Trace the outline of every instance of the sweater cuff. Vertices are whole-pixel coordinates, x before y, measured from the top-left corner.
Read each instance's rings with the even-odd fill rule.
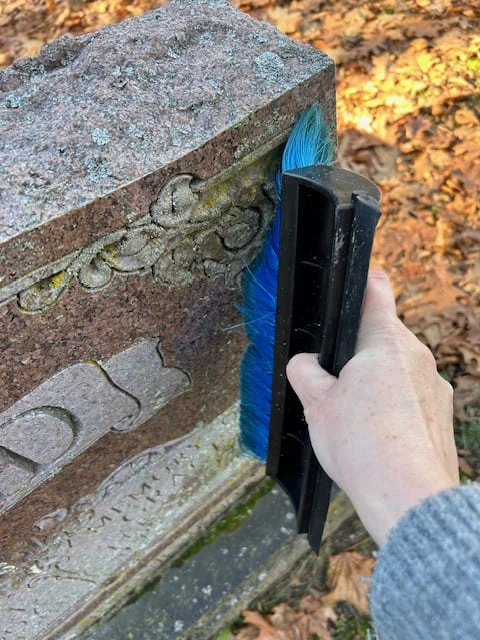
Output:
[[[480,621],[480,486],[472,484],[451,489],[430,497],[406,513],[391,532],[386,543],[379,553],[372,581],[370,594],[371,610],[379,640],[408,640],[415,638],[434,638],[438,640],[452,640],[478,637]]]

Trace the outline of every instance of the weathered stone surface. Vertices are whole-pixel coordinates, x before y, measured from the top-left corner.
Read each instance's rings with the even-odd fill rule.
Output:
[[[98,291],[109,285],[115,274],[145,273],[153,270],[156,281],[164,287],[191,285],[198,270],[210,277],[223,277],[227,286],[232,287],[244,265],[258,246],[269,217],[272,202],[264,193],[266,179],[272,166],[272,154],[266,153],[261,158],[236,165],[232,176],[232,166],[207,182],[194,181],[193,175],[181,174],[168,181],[151,205],[150,212],[135,223],[105,236],[93,243],[38,269],[0,289],[0,304],[17,297],[18,306],[28,314],[45,311],[67,292],[73,282],[77,282],[87,291]]]
[[[164,367],[156,341],[141,342],[114,356],[102,365],[98,363],[78,363],[57,373],[0,415],[0,513],[17,501],[110,430],[127,431],[141,424],[154,415],[167,401],[189,389],[191,385],[189,377],[179,369]]]
[[[17,414],[15,405],[34,392],[36,401],[27,407],[50,406],[60,401],[50,380],[73,367],[83,366],[104,381],[105,396],[91,392],[98,403],[93,407],[98,414],[103,413],[104,405],[119,397],[132,408],[135,422],[120,422],[131,413],[120,414],[110,423],[97,415],[81,433],[103,438],[76,459],[80,451],[81,439],[47,470],[37,469],[37,479],[30,487],[38,486],[38,478],[45,480],[45,489],[23,502],[20,508],[0,519],[0,546],[5,547],[13,536],[29,534],[32,523],[42,515],[42,510],[59,508],[89,492],[126,458],[145,449],[184,435],[199,423],[210,421],[232,403],[238,394],[237,367],[244,340],[235,305],[235,293],[226,289],[221,279],[197,278],[193,286],[168,290],[159,296],[159,286],[150,275],[130,274],[114,277],[110,285],[100,292],[89,292],[76,284],[51,307],[41,314],[24,314],[12,303],[0,308],[3,326],[11,331],[0,364],[5,374],[2,392],[3,411],[10,417]],[[170,386],[163,398],[157,396],[157,384],[165,385],[177,370],[191,386],[188,393],[170,396]],[[18,493],[11,488],[13,479],[8,481],[10,498],[3,505],[10,505],[28,490],[23,474],[18,480]],[[70,377],[70,386],[66,384],[70,405],[78,391],[77,380]],[[168,375],[164,377],[161,359],[154,354],[159,343]],[[51,477],[51,472],[68,462],[68,466],[60,476]],[[135,348],[146,349],[145,344],[149,345],[149,355],[143,351],[135,358]],[[105,406],[105,414],[110,416],[115,406]],[[50,395],[42,400],[43,389],[51,389]],[[76,398],[77,408],[87,401]],[[127,426],[128,430],[119,430],[117,426]],[[28,477],[34,482],[29,466]],[[44,442],[52,447],[52,440]]]
[[[278,149],[300,109],[320,98],[329,122],[334,123],[333,63],[321,53],[283,36],[271,26],[260,24],[221,0],[176,2],[147,15],[79,38],[66,37],[44,48],[38,57],[19,60],[0,74],[0,170],[2,174],[0,226],[0,492],[6,509],[73,460],[57,491],[77,497],[103,479],[108,471],[98,463],[101,446],[80,464],[89,465],[89,474],[82,474],[75,461],[79,454],[110,431],[107,460],[118,465],[127,454],[186,434],[200,422],[211,420],[235,400],[237,367],[244,340],[235,309],[240,273],[259,248],[273,211],[272,171]],[[21,528],[45,508],[32,502],[23,504]],[[154,351],[160,340],[166,369]],[[179,396],[188,383],[191,390],[185,402]]]
[[[63,38],[45,48],[37,58],[19,60],[0,74],[0,492],[5,513],[0,520],[0,546],[3,554],[2,637],[46,638],[62,617],[65,629],[104,598],[113,598],[116,588],[132,580],[137,586],[150,575],[162,549],[177,550],[262,472],[234,456],[234,438],[194,431],[211,422],[237,399],[237,367],[245,340],[236,308],[240,273],[257,252],[274,211],[272,180],[279,150],[300,110],[319,100],[329,122],[334,126],[334,64],[320,52],[292,41],[268,25],[259,24],[221,0],[183,0],[142,17],[80,38]],[[183,446],[172,450],[169,442],[187,436]]]
[[[141,640],[213,640],[236,620],[241,612],[260,600],[269,601],[272,594],[285,586],[293,572],[296,577],[301,566],[316,575],[331,550],[331,546],[337,546],[335,533],[353,518],[353,507],[343,493],[337,493],[332,499],[325,528],[323,545],[328,551],[315,561],[305,536],[295,534],[295,517],[288,497],[278,486],[257,502],[243,507],[249,514],[243,519],[236,514],[227,513],[215,530],[223,529],[216,538],[212,535],[204,546],[198,544],[196,552],[162,571],[153,584],[110,619],[101,619],[96,627],[84,637],[89,640]],[[348,546],[365,539],[366,533],[362,526],[357,534],[355,526],[347,529],[349,535],[344,537]]]
[[[192,544],[200,529],[204,529],[263,477],[263,468],[259,463],[236,456],[238,408],[233,407],[216,420],[177,442],[153,447],[130,459],[110,474],[94,493],[86,496],[67,509],[59,509],[45,515],[34,524],[33,531],[35,544],[21,543],[0,565],[0,595],[2,602],[2,614],[0,618],[0,637],[18,640],[34,640],[42,638],[77,638],[83,625],[98,618],[95,608],[101,604],[104,611],[126,596],[132,588],[137,589],[161,566],[177,553]],[[48,544],[42,545],[38,539],[48,536]],[[68,631],[78,624],[75,631]]]
[[[179,566],[170,567],[163,572],[157,584],[145,593],[136,601],[123,608],[113,619],[102,622],[88,634],[88,640],[121,640],[153,638],[157,640],[206,640],[216,637],[212,634],[215,616],[230,613],[229,622],[262,591],[270,584],[273,568],[271,560],[275,557],[277,566],[283,561],[284,567],[291,566],[292,556],[306,555],[308,546],[304,537],[295,540],[295,517],[287,496],[279,489],[275,489],[252,508],[250,515],[241,526],[230,523],[231,531],[219,537],[212,543],[204,546]],[[293,553],[292,547],[297,547]]]
[[[102,368],[117,387],[128,391],[136,400],[138,404],[138,411],[132,420],[125,424],[115,426],[115,430],[127,430],[143,423],[165,405],[172,398],[190,389],[191,383],[187,375],[181,370],[162,366],[159,345],[155,340],[147,340],[137,344],[114,356],[104,363]]]
[[[0,73],[0,164],[2,175],[0,241],[12,240],[2,252],[4,285],[55,259],[91,244],[94,240],[147,214],[162,186],[170,176],[185,172],[203,181],[263,146],[291,125],[297,109],[319,97],[328,99],[327,115],[333,116],[333,94],[311,84],[312,76],[328,76],[331,83],[333,71],[331,61],[318,51],[284,37],[271,26],[254,21],[222,0],[198,0],[187,2],[178,0],[144,16],[77,38],[65,36],[44,48],[37,58],[22,58]],[[152,181],[140,179],[154,173]],[[23,252],[28,238],[28,256]]]
[[[72,640],[80,638],[125,640],[155,637],[161,640],[208,639],[230,622],[252,601],[283,576],[310,550],[306,537],[295,535],[295,518],[285,494],[277,488],[274,495],[254,504],[249,496],[263,477],[263,465],[236,455],[238,414],[235,405],[216,420],[175,443],[153,447],[130,459],[106,478],[96,491],[66,509],[57,509],[34,523],[34,538],[18,546],[0,566],[0,597],[2,601],[0,637],[18,640]],[[332,501],[325,531],[326,539],[354,512],[351,505],[341,494]],[[227,514],[228,526],[216,529],[229,532],[202,546],[196,543],[196,554],[191,548],[219,517],[238,503],[248,503],[234,515]],[[105,620],[152,579],[160,580],[157,585],[110,622]],[[92,633],[89,626],[99,623]]]

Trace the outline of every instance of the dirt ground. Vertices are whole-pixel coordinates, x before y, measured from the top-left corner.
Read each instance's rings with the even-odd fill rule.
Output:
[[[351,0],[233,0],[240,9],[276,25],[284,33],[327,52],[337,63],[338,164],[363,174],[379,184],[382,190],[382,217],[374,250],[374,265],[387,271],[393,280],[400,314],[404,321],[434,352],[440,370],[455,385],[455,409],[461,469],[464,477],[480,479],[480,224],[479,207],[480,165],[480,5],[459,0],[371,0],[361,3]],[[165,4],[162,0],[0,0],[0,66],[7,66],[17,57],[36,54],[42,45],[66,33],[81,34]]]

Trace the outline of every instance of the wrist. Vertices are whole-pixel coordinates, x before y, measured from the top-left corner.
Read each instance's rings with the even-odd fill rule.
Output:
[[[412,471],[407,475],[403,474],[392,482],[386,482],[377,485],[377,489],[369,495],[357,495],[355,490],[348,492],[360,518],[366,528],[379,546],[383,546],[392,530],[406,513],[429,497],[441,492],[458,486],[458,481],[452,479],[445,473],[436,470],[429,474]],[[382,487],[379,491],[378,486]]]

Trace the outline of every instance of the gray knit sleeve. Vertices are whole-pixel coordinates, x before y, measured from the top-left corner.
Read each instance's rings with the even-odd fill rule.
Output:
[[[370,593],[371,610],[376,629],[378,640],[468,640],[480,639],[480,485],[472,484],[449,490],[429,498],[406,514],[391,533],[386,543],[379,553],[372,581]]]

